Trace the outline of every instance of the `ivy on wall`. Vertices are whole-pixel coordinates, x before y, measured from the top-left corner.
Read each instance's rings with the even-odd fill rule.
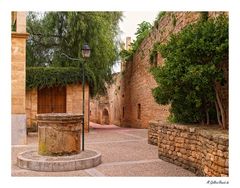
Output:
[[[69,84],[75,84],[80,82],[81,84],[82,80],[82,69],[74,67],[27,67],[26,70],[26,87],[27,89],[38,88],[50,87],[57,86],[65,86]],[[85,79],[88,84],[89,84],[90,88],[90,94],[92,95],[94,94],[94,90],[93,90],[95,82],[95,78],[93,73],[86,67],[85,74]]]
[[[133,56],[133,55],[138,49],[142,42],[149,34],[151,30],[152,26],[149,22],[143,21],[142,23],[138,24],[137,32],[135,33],[136,37],[136,40],[133,41],[133,44],[132,42],[129,50],[122,49],[120,53],[121,60],[128,61],[132,60]]]
[[[158,30],[158,26],[159,22],[167,13],[166,11],[163,11],[159,12],[154,22],[154,28],[155,26]]]
[[[164,17],[168,15],[168,12],[163,11],[159,12],[152,26],[149,22],[143,21],[142,23],[138,24],[137,32],[135,34],[136,36],[136,40],[132,42],[129,50],[122,49],[120,53],[120,56],[123,61],[131,61],[135,52],[136,54],[136,50],[137,51],[141,44],[144,39],[150,36],[151,32],[155,27],[158,29],[158,25],[160,21]],[[176,22],[176,18],[174,19],[173,17],[173,22]],[[175,24],[177,23],[172,23]]]
[[[150,61],[149,61],[151,65],[157,65],[157,59],[156,58],[159,51],[159,49],[158,49],[160,45],[160,42],[156,42],[155,44],[154,42],[153,49],[151,51],[149,57],[150,55]]]

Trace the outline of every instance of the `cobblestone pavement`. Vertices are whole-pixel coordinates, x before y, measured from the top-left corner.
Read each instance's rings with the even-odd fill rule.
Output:
[[[16,158],[18,153],[31,149],[37,149],[37,133],[32,133],[28,135],[28,145],[12,146],[12,176],[195,176],[193,173],[173,164],[164,161],[158,158],[157,150],[157,146],[149,145],[147,142],[147,130],[145,129],[122,128],[112,125],[100,125],[91,123],[90,132],[85,134],[85,149],[95,150],[101,152],[102,156],[102,164],[94,168],[82,170],[62,172],[38,172],[19,168],[16,164]]]

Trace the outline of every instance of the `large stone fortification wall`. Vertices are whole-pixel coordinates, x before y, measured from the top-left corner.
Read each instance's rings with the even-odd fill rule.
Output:
[[[155,102],[152,93],[152,89],[156,87],[157,85],[153,77],[149,71],[150,67],[151,67],[149,59],[150,54],[154,44],[157,42],[166,43],[169,38],[171,34],[176,33],[180,31],[186,26],[199,20],[202,15],[200,12],[167,12],[165,16],[161,19],[149,35],[141,44],[139,48],[133,57],[133,60],[125,63],[122,67],[123,67],[121,83],[121,122],[121,126],[141,128],[147,128],[149,120],[155,119],[165,121],[169,114],[169,107],[160,105]],[[159,53],[157,59],[157,64],[163,64],[163,59]],[[209,17],[214,17],[218,16],[220,12],[209,12]]]
[[[91,100],[91,114],[90,118],[92,122],[102,123],[103,109],[107,109],[109,113],[109,120],[110,124],[116,124],[124,127],[147,128],[149,120],[155,119],[165,121],[169,114],[169,106],[163,106],[156,103],[152,95],[152,89],[158,85],[149,71],[151,67],[150,62],[150,54],[153,46],[156,42],[165,43],[169,38],[172,33],[177,33],[190,23],[194,23],[201,17],[201,13],[197,12],[167,12],[165,15],[152,30],[148,37],[146,37],[133,57],[133,60],[128,62],[122,63],[122,71],[114,76],[114,83],[108,86],[107,95],[101,98]],[[159,53],[157,59],[157,64],[163,64],[163,59]],[[210,17],[218,16],[220,12],[209,12]],[[228,91],[222,96],[228,99]],[[127,45],[131,42],[127,39]],[[226,73],[228,76],[228,71]]]
[[[163,106],[156,103],[152,95],[152,89],[156,87],[157,85],[153,77],[149,71],[151,66],[149,61],[149,57],[154,44],[154,43],[158,42],[162,43],[166,42],[170,34],[175,33],[179,31],[184,27],[190,23],[194,22],[199,19],[200,13],[182,12],[178,12],[174,13],[168,12],[169,15],[164,16],[159,22],[158,24],[149,35],[142,43],[138,50],[134,55],[132,62],[128,62],[123,66],[125,67],[123,72],[122,85],[123,90],[122,94],[123,98],[122,103],[122,108],[124,108],[124,115],[123,120],[121,123],[122,126],[128,126],[140,128],[148,128],[148,122],[152,119],[165,120],[169,114],[168,110],[168,106]],[[163,60],[159,54],[158,59],[158,64],[162,64]],[[138,118],[139,105],[141,109],[141,116],[142,117]],[[174,15],[176,20],[176,24],[173,24],[173,19],[174,19],[172,15]]]
[[[168,124],[162,122],[152,121],[150,122],[148,142],[153,144],[158,145],[158,152],[159,158],[164,160],[181,166],[186,169],[190,170],[194,172],[200,176],[228,176],[229,159],[228,150],[229,143],[228,142],[228,132],[221,130],[217,127],[214,126],[210,127],[198,126],[190,125]]]

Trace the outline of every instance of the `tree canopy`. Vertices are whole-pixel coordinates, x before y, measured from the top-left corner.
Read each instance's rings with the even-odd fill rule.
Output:
[[[91,76],[85,75],[91,78],[94,74],[94,93],[102,93],[105,89],[105,82],[110,82],[112,73],[111,69],[118,57],[118,47],[119,42],[117,38],[120,30],[118,24],[122,17],[122,12],[48,12],[42,13],[30,12],[27,17],[27,31],[30,35],[27,44],[27,67],[41,67],[45,66],[50,67],[81,67],[81,61],[72,61],[61,55],[64,53],[71,57],[81,58],[81,49],[83,44],[86,43],[91,47],[91,55],[85,66]]]
[[[164,59],[164,65],[152,68],[152,73],[158,85],[153,91],[153,95],[156,101],[160,104],[171,104],[171,120],[176,122],[191,123],[195,123],[204,122],[208,124],[211,120],[216,122],[218,109],[221,108],[221,101],[217,100],[218,92],[215,86],[217,82],[224,84],[226,83],[223,72],[219,65],[221,63],[228,63],[228,18],[225,16],[220,16],[214,19],[201,20],[194,24],[189,25],[178,33],[172,36],[167,44],[159,44],[157,49],[161,54]],[[223,112],[221,116],[219,124],[222,124],[225,129],[227,123],[223,124],[225,116]],[[227,62],[223,60],[227,58]]]

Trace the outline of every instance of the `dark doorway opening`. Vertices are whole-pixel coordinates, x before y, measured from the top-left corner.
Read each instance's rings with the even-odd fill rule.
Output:
[[[107,109],[104,109],[102,115],[102,123],[105,124],[109,125],[109,114]]]

